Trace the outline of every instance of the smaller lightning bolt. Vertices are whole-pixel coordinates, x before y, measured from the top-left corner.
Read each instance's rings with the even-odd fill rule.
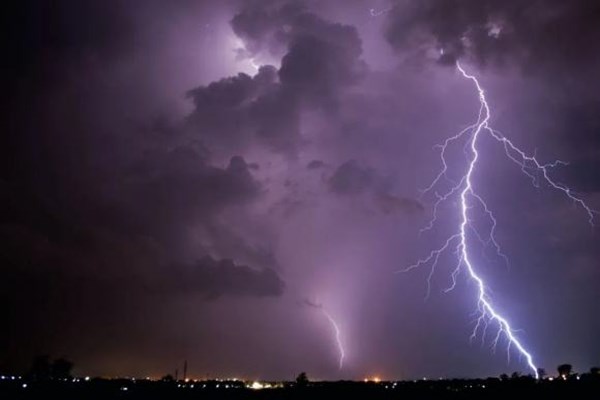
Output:
[[[339,367],[340,371],[343,367],[343,364],[345,356],[345,351],[341,339],[341,335],[339,327],[337,323],[331,315],[323,307],[321,310],[332,326],[334,332],[339,354]]]
[[[331,314],[327,311],[323,305],[319,303],[313,302],[309,300],[305,300],[304,304],[312,308],[318,309],[326,318],[330,324],[334,333],[339,356],[339,361],[338,363],[340,371],[342,369],[345,357],[345,351],[341,337],[341,331],[338,324]]]

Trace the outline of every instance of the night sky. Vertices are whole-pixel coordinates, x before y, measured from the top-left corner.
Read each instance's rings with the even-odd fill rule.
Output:
[[[6,2],[2,16],[2,94],[0,148],[0,371],[24,371],[38,353],[72,359],[77,374],[155,376],[171,373],[187,359],[191,376],[292,379],[302,370],[312,378],[337,379],[489,376],[511,371],[531,372],[513,349],[507,353],[504,339],[493,353],[492,336],[468,340],[476,320],[476,287],[461,273],[454,291],[446,293],[456,261],[449,255],[441,258],[426,298],[428,267],[397,273],[438,246],[457,227],[459,204],[453,200],[442,206],[436,229],[420,234],[432,215],[435,193],[420,194],[441,169],[437,145],[477,120],[479,104],[476,89],[456,71],[456,60],[480,79],[492,109],[491,124],[523,149],[546,163],[558,159],[570,162],[550,172],[557,181],[568,185],[592,207],[600,210],[600,2],[585,0],[409,0],[255,1],[64,0]],[[587,213],[560,193],[533,183],[493,140],[482,139],[480,164],[472,180],[498,219],[496,238],[510,260],[509,264],[474,242],[475,265],[490,287],[494,304],[509,320],[538,365],[552,372],[559,363],[570,362],[581,372],[600,362],[600,233],[589,224]],[[346,355],[340,371],[334,331],[326,315],[336,319]],[[456,180],[465,156],[460,146],[454,156]]]

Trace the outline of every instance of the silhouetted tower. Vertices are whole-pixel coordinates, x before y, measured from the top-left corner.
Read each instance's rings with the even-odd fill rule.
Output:
[[[175,372],[175,381],[178,381],[178,373],[179,371],[176,367]]]
[[[184,361],[183,372],[183,380],[186,381],[187,377],[187,371],[188,365],[187,360]]]

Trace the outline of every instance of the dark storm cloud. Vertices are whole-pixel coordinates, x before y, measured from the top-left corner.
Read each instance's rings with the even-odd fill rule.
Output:
[[[325,165],[325,163],[323,161],[319,160],[311,160],[307,165],[307,169],[312,170],[323,168]]]
[[[161,272],[154,267],[159,265],[167,252],[166,259],[178,259],[177,254],[170,254],[174,249],[171,243],[184,239],[181,231],[194,226],[203,226],[218,244],[206,248],[221,254],[240,255],[258,267],[272,267],[278,265],[267,252],[251,247],[219,225],[218,215],[229,206],[240,205],[253,200],[259,195],[260,187],[252,177],[243,158],[234,156],[227,167],[223,169],[207,165],[191,150],[178,148],[160,157],[154,153],[151,161],[104,193],[106,197],[93,204],[70,209],[78,218],[64,216],[60,208],[50,206],[34,195],[5,184],[0,187],[1,224],[0,237],[3,243],[2,262],[24,273],[54,273],[80,275],[92,280],[125,273],[134,276],[144,270],[146,278],[155,279]],[[123,262],[129,263],[129,269],[124,271],[120,269]],[[81,268],[81,264],[86,264],[89,268]]]
[[[528,2],[513,0],[505,1],[485,0],[481,1],[463,0],[427,0],[421,1],[399,2],[389,15],[389,23],[386,34],[388,41],[397,49],[409,52],[432,50],[436,52],[443,48],[445,55],[434,55],[441,63],[450,63],[454,60],[465,56],[483,65],[508,65],[515,64],[528,70],[578,68],[588,69],[599,62],[600,27],[597,22],[600,15],[600,4],[594,1],[578,0],[571,1],[547,0]]]
[[[225,78],[209,85],[191,90],[187,95],[194,101],[195,109],[188,119],[193,131],[198,132],[204,140],[210,141],[213,145],[227,149],[239,149],[247,146],[256,140],[278,151],[289,152],[293,151],[298,139],[299,96],[279,83],[276,69],[271,66],[263,66],[255,77],[242,73],[235,77]]]
[[[361,194],[373,188],[376,180],[376,173],[372,168],[360,164],[355,160],[349,160],[339,166],[329,180],[329,187],[334,193],[342,195],[354,195]]]
[[[18,185],[5,183],[2,187],[3,222],[22,226],[54,239],[74,240],[75,235],[81,237],[74,244],[91,235],[97,228],[117,234],[130,234],[143,235],[156,239],[172,238],[182,227],[196,224],[211,224],[221,211],[231,206],[246,204],[258,198],[262,190],[260,185],[253,177],[244,159],[239,156],[232,157],[226,169],[209,165],[197,150],[189,146],[179,146],[173,149],[160,150],[156,148],[146,153],[138,160],[118,171],[120,175],[101,185],[102,195],[90,202],[91,193],[57,193],[52,196],[60,196],[65,203],[71,206],[71,215],[64,216],[64,206],[56,203],[48,192],[44,198],[34,192],[30,192]],[[90,184],[86,189],[92,192],[99,189]],[[78,196],[83,196],[86,201],[77,204]]]
[[[387,214],[391,214],[397,212],[406,212],[411,214],[415,214],[422,213],[425,211],[423,204],[418,201],[414,199],[403,197],[399,197],[384,193],[381,193],[377,195],[376,199],[383,213]]]
[[[336,95],[339,89],[357,83],[364,74],[365,65],[359,58],[362,50],[360,40],[356,31],[349,27],[342,27],[340,40],[328,40],[327,36],[320,36],[316,33],[303,35],[295,38],[291,41],[289,51],[283,58],[279,75],[282,83],[300,92],[310,100],[322,102],[321,96],[327,100],[336,101],[332,97]]]
[[[281,82],[294,86],[297,90],[308,91],[319,89],[323,91],[332,90],[336,87],[356,83],[366,71],[366,64],[360,58],[362,51],[361,40],[355,27],[325,20],[314,13],[309,11],[299,2],[278,2],[269,6],[257,7],[250,4],[232,19],[232,26],[237,35],[244,39],[253,53],[259,52],[265,44],[272,48],[271,43],[278,43],[281,48],[282,63],[280,73]]]
[[[359,82],[366,70],[366,65],[361,58],[362,49],[357,30],[353,27],[326,21],[301,7],[290,3],[263,7],[246,6],[232,20],[232,25],[237,35],[245,39],[250,52],[246,57],[252,57],[253,53],[259,51],[259,46],[268,43],[277,43],[282,56],[280,70],[270,66],[262,66],[257,75],[253,77],[243,74],[191,90],[188,95],[194,100],[195,109],[189,117],[192,130],[211,140],[215,145],[230,149],[246,146],[256,140],[270,148],[280,152],[294,154],[300,141],[299,126],[302,111],[325,108],[330,111],[335,109],[344,90]]]
[[[232,18],[231,23],[233,29],[236,35],[244,39],[247,50],[251,53],[257,53],[264,50],[279,56],[285,53],[289,39],[288,33],[292,28],[293,19],[298,15],[307,12],[306,8],[302,2],[293,2],[289,1],[282,5],[281,2],[271,1],[267,1],[259,2],[255,1],[245,2],[244,8]]]
[[[390,192],[391,187],[388,179],[381,175],[374,169],[355,160],[349,160],[338,167],[327,182],[330,190],[337,195],[352,197],[367,194],[377,209],[384,214],[404,213],[411,214],[422,214],[425,210],[424,206],[418,201],[412,198],[396,196]]]
[[[280,271],[282,268],[275,255],[271,243],[253,243],[245,236],[232,230],[228,225],[216,220],[205,223],[204,228],[209,240],[205,245],[207,252],[214,254],[225,255],[238,261],[243,260],[243,263],[250,265],[257,268],[268,268]],[[253,229],[254,236],[261,236],[257,229]]]
[[[7,297],[5,304],[13,315],[20,315],[17,311],[35,309],[59,287],[65,286],[73,296],[85,295],[87,304],[95,304],[93,297],[87,295],[102,290],[115,293],[115,298],[121,298],[124,291],[130,289],[137,293],[159,290],[161,281],[176,277],[183,279],[177,287],[184,288],[187,281],[192,282],[194,290],[215,297],[221,294],[274,295],[284,290],[282,283],[276,290],[273,286],[282,282],[270,268],[278,266],[270,254],[250,246],[234,236],[218,220],[219,214],[229,206],[244,204],[258,197],[261,189],[251,175],[243,158],[233,157],[226,168],[210,167],[193,149],[180,147],[169,151],[154,151],[136,165],[133,171],[123,171],[123,177],[104,189],[103,197],[92,204],[81,205],[70,210],[77,217],[65,215],[60,207],[53,206],[35,195],[6,184],[0,186],[0,239],[3,244],[0,261],[9,270],[0,283],[0,292]],[[195,273],[186,272],[190,268],[178,264],[185,255],[179,254],[180,242],[186,240],[185,230],[195,226],[204,226],[214,243],[202,250],[234,257],[238,255],[260,271],[243,266],[232,268],[234,264],[226,262],[209,263],[209,257],[200,262]],[[123,319],[116,300],[101,306],[117,320]],[[18,300],[15,291],[32,294],[25,307]],[[64,319],[77,319],[76,312],[69,314],[65,311]],[[141,294],[138,300],[145,301]]]
[[[209,165],[198,151],[188,146],[181,146],[171,150],[162,151],[157,149],[144,155],[142,159],[131,167],[130,173],[124,176],[115,190],[120,192],[120,202],[124,211],[130,214],[123,220],[129,220],[144,228],[145,232],[151,231],[159,235],[164,228],[178,229],[183,225],[188,225],[195,222],[205,222],[210,220],[226,207],[237,204],[244,204],[260,196],[260,184],[253,178],[245,160],[239,156],[232,157],[226,169]]]
[[[293,130],[293,114],[290,122],[286,117],[289,113],[274,113],[271,119],[265,117],[262,111],[270,96],[278,97],[277,71],[272,67],[267,66],[262,68],[254,78],[242,73],[235,77],[224,78],[205,87],[199,87],[188,92],[188,96],[192,99],[195,106],[194,112],[189,116],[189,120],[205,139],[231,146],[248,143],[257,132],[264,132],[274,125],[280,125],[282,120],[284,128],[289,121]],[[251,123],[254,127],[250,128]]]
[[[233,260],[227,259],[216,260],[209,256],[207,256],[187,268],[187,273],[177,277],[169,289],[176,292],[187,291],[203,294],[207,300],[213,300],[223,296],[280,296],[284,289],[284,283],[276,272],[269,268],[256,269],[243,265],[236,265]]]

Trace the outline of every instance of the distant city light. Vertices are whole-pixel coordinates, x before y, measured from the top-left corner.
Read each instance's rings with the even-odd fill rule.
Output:
[[[254,381],[250,386],[250,388],[255,390],[259,390],[264,388],[264,385],[257,381]]]
[[[27,388],[28,385],[25,383],[23,383],[22,386],[22,388]]]

